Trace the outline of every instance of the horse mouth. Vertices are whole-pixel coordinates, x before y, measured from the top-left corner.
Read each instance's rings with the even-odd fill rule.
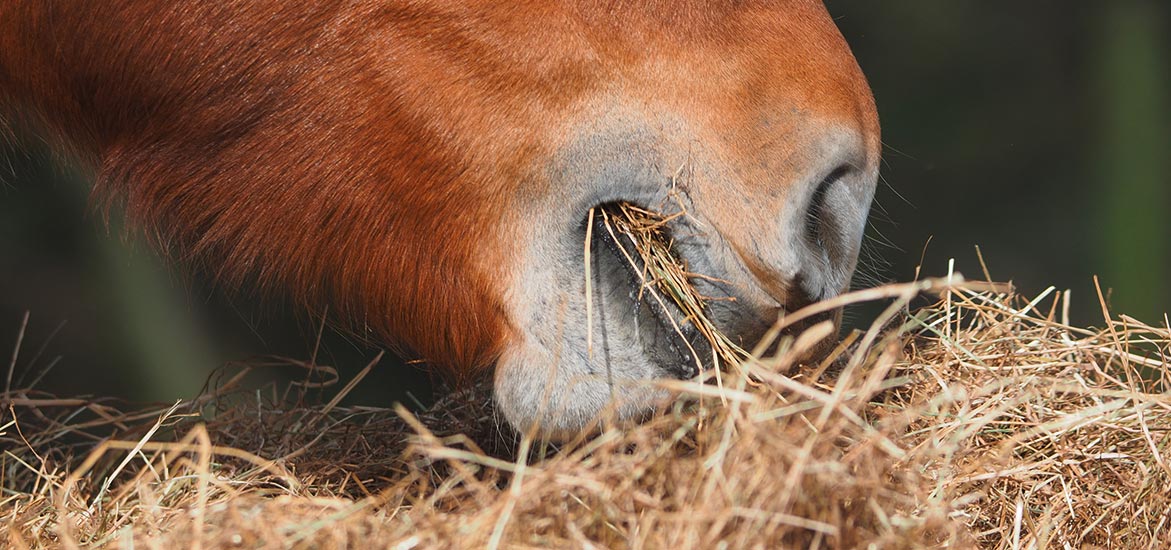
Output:
[[[610,331],[628,331],[626,341],[633,341],[647,361],[657,366],[665,377],[684,379],[692,378],[709,365],[704,361],[711,355],[711,345],[679,306],[659,289],[643,258],[636,250],[637,246],[633,236],[620,230],[612,221],[615,204],[605,204],[592,208],[585,221],[590,251],[587,275],[591,283],[589,301],[593,307],[593,326],[601,328],[593,346],[607,355]]]
[[[659,369],[663,377],[686,379],[726,362],[742,360],[778,320],[816,302],[818,298],[799,291],[802,282],[798,279],[789,283],[793,289],[771,304],[748,305],[738,299],[735,285],[718,277],[722,274],[705,272],[697,279],[687,279],[704,301],[702,313],[687,313],[656,282],[656,276],[648,270],[643,255],[638,253],[639,239],[613,222],[618,204],[608,203],[594,207],[583,224],[589,228],[591,296],[587,300],[594,305],[595,319],[591,326],[599,326],[603,348],[609,330],[632,331],[634,345],[648,361]],[[758,351],[765,357],[778,353],[785,337],[792,337],[821,322],[835,320],[835,312],[823,312],[793,323]],[[701,246],[670,246],[668,254],[689,274],[688,259],[709,269],[713,267]],[[699,238],[686,221],[662,219],[660,228],[669,243],[677,244],[672,229],[681,229],[679,242],[695,242]],[[799,360],[813,360],[828,352],[832,342],[827,340],[804,354]],[[717,353],[710,338],[725,339],[716,344],[722,352]],[[730,356],[727,348],[729,344],[739,349]],[[697,324],[707,323],[702,331]]]

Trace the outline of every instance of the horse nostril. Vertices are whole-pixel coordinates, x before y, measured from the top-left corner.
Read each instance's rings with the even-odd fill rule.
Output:
[[[805,237],[810,247],[817,251],[823,251],[832,259],[836,253],[835,249],[839,244],[836,237],[837,229],[837,221],[832,210],[827,204],[829,194],[837,182],[841,180],[851,168],[843,165],[835,169],[819,183],[810,199],[805,218]]]
[[[814,303],[821,299],[821,292],[813,289],[805,273],[802,272],[797,274],[792,280],[790,288],[783,306],[786,311],[792,312],[798,310]]]

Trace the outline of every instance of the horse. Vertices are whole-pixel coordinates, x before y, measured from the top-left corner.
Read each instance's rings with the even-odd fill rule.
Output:
[[[301,2],[266,0],[105,0],[98,2],[7,0],[0,4],[0,135],[29,127],[90,171],[99,208],[123,208],[127,221],[163,253],[231,288],[254,288],[292,298],[304,311],[325,311],[355,334],[408,353],[454,378],[491,373],[495,404],[512,427],[548,435],[578,433],[606,409],[619,421],[637,421],[660,407],[670,394],[653,381],[694,377],[699,363],[655,308],[644,305],[639,281],[611,246],[583,244],[595,208],[618,202],[682,213],[667,224],[676,253],[711,300],[708,314],[719,329],[752,343],[783,314],[848,289],[877,180],[881,148],[875,102],[862,71],[822,3],[815,0],[561,0],[368,0]],[[587,294],[583,264],[591,246],[591,288]]]

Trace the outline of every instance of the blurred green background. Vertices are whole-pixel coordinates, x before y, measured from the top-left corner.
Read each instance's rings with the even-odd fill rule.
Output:
[[[969,277],[980,273],[973,247],[979,244],[995,279],[1015,281],[1025,293],[1036,294],[1050,285],[1073,290],[1075,322],[1101,324],[1091,276],[1100,275],[1114,310],[1160,324],[1171,298],[1166,282],[1171,271],[1171,39],[1171,3],[1161,1],[833,0],[826,2],[871,81],[882,117],[886,159],[867,246],[865,280],[908,280],[922,259],[926,274],[943,274],[951,257]],[[313,353],[317,324],[288,310],[243,299],[229,300],[203,280],[167,268],[147,249],[101,230],[102,223],[87,207],[87,181],[40,146],[27,143],[0,156],[0,355],[12,352],[26,310],[31,312],[15,374],[27,378],[56,363],[39,387],[61,394],[87,393],[163,401],[195,394],[213,367],[252,355],[281,354],[304,359]],[[425,400],[426,386],[412,367],[387,359],[362,386],[358,399],[386,401],[378,392],[410,390]],[[318,361],[340,367],[347,378],[377,353],[327,332]],[[865,309],[853,313],[854,323],[865,323]]]

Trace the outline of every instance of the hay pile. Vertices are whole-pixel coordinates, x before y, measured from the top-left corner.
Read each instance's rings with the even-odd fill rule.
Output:
[[[824,325],[782,342],[778,356],[751,360],[722,373],[722,387],[689,382],[675,407],[643,425],[555,446],[514,440],[500,429],[482,389],[458,393],[416,418],[404,410],[338,406],[353,384],[287,393],[243,388],[237,374],[197,400],[133,412],[101,399],[56,399],[30,390],[12,390],[0,397],[0,544],[13,548],[434,548],[586,547],[590,548],[1171,548],[1171,402],[1170,331],[1121,316],[1097,331],[1071,327],[1066,320],[1070,296],[1051,291],[1027,300],[1001,286],[964,284],[957,276],[865,290],[813,308],[882,297],[892,304],[871,331],[849,334],[830,359],[818,365],[794,366],[789,358],[827,333]],[[912,299],[923,292],[940,297],[935,305],[909,310]]]

